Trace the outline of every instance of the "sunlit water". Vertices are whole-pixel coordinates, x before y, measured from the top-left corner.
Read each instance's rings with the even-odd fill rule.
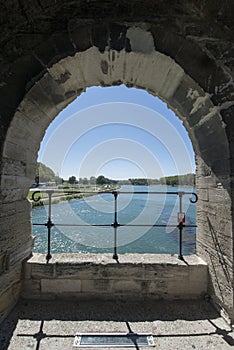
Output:
[[[118,194],[118,223],[123,224],[139,225],[168,224],[172,226],[164,227],[125,226],[117,228],[118,253],[157,253],[178,254],[178,243],[177,213],[179,210],[179,201],[178,196],[174,195],[136,194]],[[74,200],[52,205],[52,221],[55,225],[51,230],[51,253],[75,252],[88,253],[113,253],[114,231],[113,227],[107,226],[103,227],[55,226],[59,224],[98,224],[109,225],[114,222],[114,196],[111,194],[97,195],[80,200]],[[33,226],[33,234],[36,238],[35,241],[34,252],[47,253],[47,228],[44,226]],[[168,191],[172,192],[183,191],[190,192],[195,190],[192,188],[186,187],[182,188],[161,186],[123,186],[120,191]],[[183,230],[183,254],[187,255],[195,253],[196,229],[192,227],[188,227]],[[186,214],[186,224],[196,225],[196,205],[189,202],[190,195],[185,195],[183,198],[183,210]],[[32,223],[46,223],[48,215],[48,206],[44,206],[32,210]]]

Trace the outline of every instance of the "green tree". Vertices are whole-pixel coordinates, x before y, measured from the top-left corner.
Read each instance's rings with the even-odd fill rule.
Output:
[[[107,178],[102,175],[101,175],[97,177],[96,182],[96,183],[100,185],[109,184],[111,183],[110,179]]]
[[[68,180],[69,183],[71,184],[75,184],[77,181],[75,176],[70,176]]]
[[[161,184],[165,184],[173,186],[182,185],[182,186],[184,185],[195,186],[195,174],[190,173],[190,174],[179,175],[164,177],[165,178],[160,178],[160,182]]]
[[[56,183],[56,185],[59,185],[63,183],[63,179],[58,176],[55,176],[55,179],[54,179]]]
[[[148,185],[148,179],[144,178],[130,178],[129,181],[132,185]]]
[[[91,185],[95,185],[96,183],[96,178],[93,176],[91,176],[89,180],[89,182]]]
[[[86,185],[88,184],[88,180],[85,176],[85,178],[83,178],[83,184]]]
[[[39,184],[39,182],[43,182],[54,181],[56,177],[55,173],[54,172],[51,168],[48,167],[44,164],[40,162],[38,162],[37,165],[35,180],[36,183]]]

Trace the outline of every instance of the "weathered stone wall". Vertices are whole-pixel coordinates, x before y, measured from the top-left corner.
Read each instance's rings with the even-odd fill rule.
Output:
[[[213,301],[222,308],[224,308],[231,318],[233,314],[233,248],[231,243],[233,239],[232,224],[232,204],[230,196],[230,191],[223,187],[223,183],[218,184],[212,173],[208,171],[206,166],[202,162],[203,166],[198,167],[197,180],[197,192],[199,199],[199,204],[197,207],[197,253],[208,263],[210,275],[209,288],[209,293],[212,297]]]
[[[1,228],[0,243],[1,248],[0,257],[0,320],[4,318],[9,312],[13,305],[17,302],[21,288],[21,265],[23,260],[27,257],[31,255],[33,245],[32,238],[30,234],[31,218],[30,212],[31,210],[31,204],[26,200],[21,200],[3,204],[2,203],[0,213]]]
[[[89,86],[97,85],[104,86],[124,84],[141,88],[165,100],[168,104],[183,121],[192,141],[197,161],[197,186],[199,198],[197,209],[198,236],[197,241],[198,253],[209,263],[210,283],[210,292],[218,303],[228,311],[234,321],[233,278],[233,213],[234,137],[233,68],[234,64],[233,23],[234,2],[202,1],[178,1],[172,4],[167,1],[114,1],[79,1],[45,0],[32,3],[23,0],[0,3],[0,68],[0,147],[1,151],[0,176],[1,233],[2,279],[15,269],[14,265],[7,267],[7,261],[14,261],[20,266],[21,261],[29,255],[31,248],[30,210],[26,198],[28,188],[34,176],[35,165],[40,142],[48,125],[61,110]],[[14,284],[20,281],[16,272],[12,276],[12,283],[0,287],[0,296],[13,289]],[[8,307],[14,302],[9,299]]]
[[[160,255],[150,255],[146,254],[142,255],[136,254],[120,255],[119,262],[113,261],[111,254],[100,255],[84,254],[55,254],[52,260],[49,264],[45,264],[45,256],[36,253],[30,260],[24,263],[23,268],[23,280],[22,297],[30,299],[48,299],[61,298],[86,299],[91,298],[112,299],[121,298],[142,299],[146,298],[165,299],[183,299],[200,298],[205,296],[207,292],[207,267],[206,263],[196,256],[190,256],[185,258],[186,263],[180,260],[176,256]]]
[[[66,95],[71,96],[73,91],[80,91],[88,86],[99,85],[112,85],[118,79],[127,85],[140,86],[167,101],[170,105],[183,120],[192,140],[197,157],[197,186],[200,200],[197,205],[199,222],[198,237],[198,250],[201,255],[206,257],[208,244],[207,236],[212,239],[207,219],[212,210],[217,210],[216,203],[209,199],[209,206],[205,195],[210,191],[215,191],[218,183],[222,182],[223,190],[226,195],[226,201],[229,196],[228,191],[229,182],[225,174],[228,170],[228,146],[219,113],[203,90],[190,78],[184,72],[174,61],[152,49],[153,41],[149,41],[150,34],[134,26],[131,31],[131,38],[140,33],[141,37],[148,38],[148,43],[143,45],[143,50],[152,50],[148,53],[109,51],[102,53],[94,47],[84,52],[62,60],[49,69],[48,73],[30,90],[20,107],[8,132],[8,137],[4,150],[4,160],[15,158],[28,165],[29,170],[35,159],[35,155],[43,133],[59,109],[68,102]],[[12,199],[12,192],[18,200],[24,195],[31,181],[29,176],[21,177],[21,183],[29,184],[18,191],[18,175],[14,179],[8,174],[1,179],[5,182],[4,190],[6,202]],[[219,272],[210,268],[211,276],[219,279],[223,286],[222,290],[216,289],[214,294],[222,300],[225,294],[224,300],[229,299],[222,305],[231,310],[233,296],[222,270]],[[27,127],[27,119],[33,123],[31,128],[37,130],[33,139],[26,142],[24,138],[16,138],[16,131]],[[217,129],[210,133],[209,138],[202,134],[204,125],[209,128],[213,125],[217,125]],[[228,240],[226,249],[228,261],[232,261],[232,251]],[[224,211],[224,220],[230,222],[231,215],[230,211]],[[231,240],[231,226],[225,226],[226,234]],[[212,169],[213,165],[220,161],[220,168],[215,167],[216,175]],[[232,282],[232,268],[229,264],[228,271]],[[58,83],[60,77],[66,75],[68,79],[63,79],[63,83]],[[76,130],[73,136],[71,132],[69,142],[73,137],[76,141]],[[216,198],[219,204],[223,199],[223,194],[220,199]],[[11,184],[7,185],[7,180],[11,178]],[[209,292],[214,293],[212,284]],[[60,95],[59,103],[55,102]],[[28,235],[31,229],[28,224]],[[230,201],[226,204],[230,209]],[[106,69],[103,71],[104,61]],[[206,158],[206,163],[201,158]],[[13,150],[17,148],[17,153]]]

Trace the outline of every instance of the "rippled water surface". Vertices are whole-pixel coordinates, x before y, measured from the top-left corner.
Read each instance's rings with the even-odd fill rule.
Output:
[[[144,224],[151,225],[155,224],[172,225],[167,227],[138,226],[129,226],[119,227],[117,231],[118,235],[118,253],[159,253],[178,254],[178,242],[177,215],[179,204],[178,196],[174,195],[138,194],[118,194],[118,210],[117,215],[119,224],[143,225]],[[111,225],[114,221],[114,196],[110,194],[97,195],[80,200],[74,200],[52,205],[52,221],[55,225],[51,231],[51,253],[73,252],[112,253],[114,241],[114,229],[110,226],[99,227],[71,226],[56,226],[56,225],[67,224],[83,225],[90,224]],[[47,249],[47,230],[45,226],[33,226],[33,234],[36,238],[35,241],[34,252],[46,253]],[[161,191],[177,192],[178,190],[189,192],[194,190],[188,187],[183,188],[160,186],[136,186],[132,187],[128,186],[123,186],[120,191],[142,191],[146,192]],[[195,251],[196,228],[185,228],[183,231],[183,255],[193,254]],[[196,205],[189,202],[190,196],[186,195],[183,198],[183,210],[186,214],[186,224],[196,225]],[[46,223],[48,215],[48,206],[32,209],[32,223]]]

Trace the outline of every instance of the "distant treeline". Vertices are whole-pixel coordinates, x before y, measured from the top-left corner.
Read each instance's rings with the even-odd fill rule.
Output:
[[[157,184],[172,186],[176,186],[180,185],[185,186],[189,185],[190,186],[195,186],[195,174],[190,173],[190,174],[181,175],[177,175],[173,176],[163,177],[159,179],[155,179],[137,178],[130,179],[127,181],[133,185],[159,185]]]
[[[115,184],[122,185],[130,185],[128,184],[137,185],[159,185],[159,184],[172,186],[183,185],[195,186],[195,174],[189,173],[189,174],[164,177],[158,179],[136,178],[130,178],[127,180],[116,180],[110,179],[102,175],[97,177],[92,176],[88,179],[89,178],[82,178],[76,179],[76,176],[71,176],[66,180],[63,179],[55,175],[54,171],[42,163],[37,163],[37,167],[35,181],[36,183],[43,182],[54,181],[58,185],[65,184],[67,183],[71,185],[117,185]]]

